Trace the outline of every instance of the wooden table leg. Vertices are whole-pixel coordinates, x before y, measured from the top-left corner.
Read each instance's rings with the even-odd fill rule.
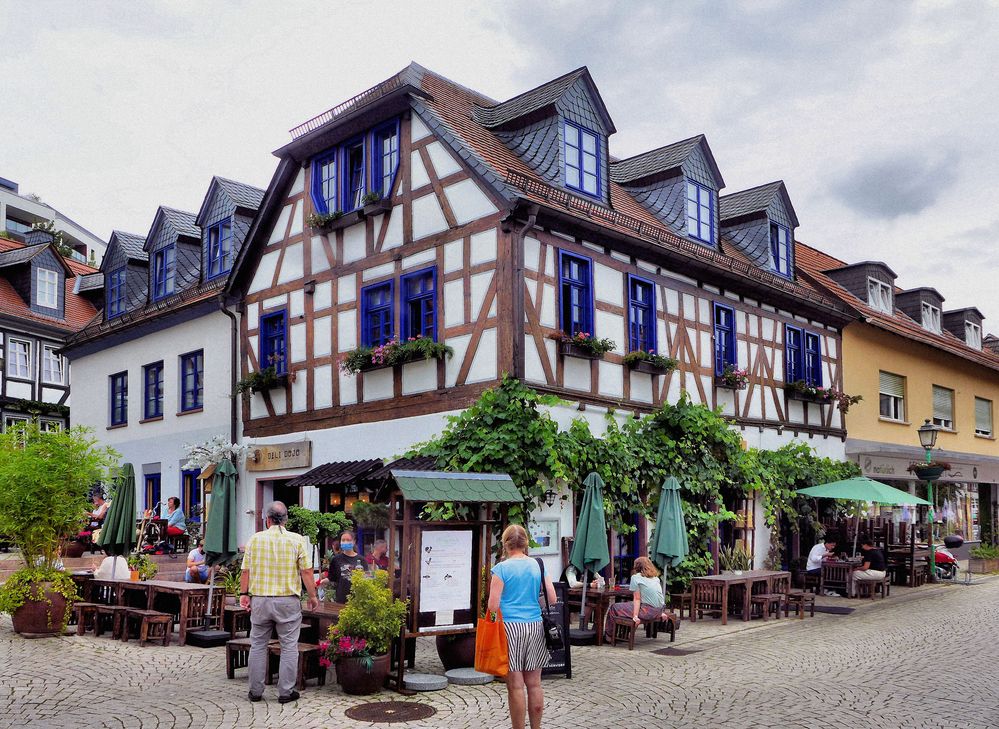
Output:
[[[729,596],[730,583],[726,582],[723,587],[722,596],[721,623],[723,625],[727,625],[727,620]]]
[[[180,600],[180,613],[179,642],[181,646],[186,645],[187,620],[189,608],[188,593],[183,593],[179,596]]]
[[[596,599],[595,610],[596,621],[595,625],[596,633],[596,646],[603,646],[603,629],[605,617],[605,612],[603,595],[599,595]]]
[[[689,618],[692,623],[696,621],[696,609],[698,597],[698,582],[691,580],[691,602]],[[681,614],[682,612],[682,605],[681,607]]]

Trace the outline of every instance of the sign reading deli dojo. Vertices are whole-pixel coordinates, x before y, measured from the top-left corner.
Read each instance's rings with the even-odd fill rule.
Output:
[[[279,444],[261,445],[255,445],[248,456],[247,465],[249,471],[271,471],[307,467],[311,467],[311,440],[299,441]]]

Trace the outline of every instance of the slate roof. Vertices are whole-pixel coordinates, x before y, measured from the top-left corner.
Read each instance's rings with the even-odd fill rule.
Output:
[[[774,196],[780,193],[784,195],[784,202],[795,225],[798,226],[798,220],[791,204],[783,180],[773,182],[719,197],[719,215],[722,222],[755,213],[766,211],[773,200]]]
[[[237,206],[256,211],[262,202],[265,191],[261,189],[247,184],[221,177],[215,176],[213,179],[222,187]]]
[[[990,351],[999,356],[999,338],[992,334],[988,334],[983,339],[983,349]]]
[[[381,468],[383,464],[382,459],[366,459],[368,460],[339,461],[323,464],[289,481],[286,486],[295,488],[300,487],[314,487],[350,484],[375,469]]]
[[[10,250],[0,253],[0,268],[4,268],[12,266],[19,265],[29,262],[45,250],[45,246],[36,246],[28,246],[18,249]]]
[[[78,293],[103,290],[104,284],[104,274],[99,271],[91,274],[81,275],[76,277],[76,282],[75,291]]]
[[[504,474],[456,473],[449,472],[393,470],[392,474],[407,500],[418,502],[431,502],[436,501],[514,503],[523,501],[523,497],[509,476]]]
[[[178,235],[184,235],[196,238],[200,240],[201,236],[201,230],[196,223],[196,215],[192,213],[171,208],[162,205],[160,208],[166,220],[174,229]]]
[[[828,277],[824,272],[847,266],[844,262],[803,243],[795,241],[795,251],[797,270],[815,282],[818,286],[845,303],[870,325],[897,335],[946,352],[999,372],[999,357],[986,349],[977,350],[966,345],[962,340],[945,330],[939,334],[926,330],[918,323],[898,310],[891,316],[869,306],[867,302],[857,297]]]
[[[112,234],[112,239],[117,240],[119,244],[129,260],[136,260],[144,262],[148,262],[148,255],[144,249],[145,241],[145,237],[141,235],[115,230]]]
[[[706,141],[705,135],[698,135],[693,137],[655,149],[621,160],[612,160],[610,164],[610,180],[619,183],[626,183],[670,170],[679,168],[695,148]],[[722,177],[711,159],[714,170],[720,181]]]

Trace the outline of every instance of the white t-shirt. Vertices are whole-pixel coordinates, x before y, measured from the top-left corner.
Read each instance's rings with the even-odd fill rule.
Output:
[[[188,562],[192,563],[199,566],[203,566],[205,562],[206,556],[200,549],[196,547],[195,549],[191,550],[188,556]]]
[[[126,557],[122,556],[117,557],[107,556],[102,561],[100,565],[94,573],[94,579],[128,579],[130,575],[130,571],[128,566]]]
[[[812,547],[809,553],[807,560],[806,569],[809,570],[817,569],[821,568],[823,557],[828,553],[824,543],[819,543]]]

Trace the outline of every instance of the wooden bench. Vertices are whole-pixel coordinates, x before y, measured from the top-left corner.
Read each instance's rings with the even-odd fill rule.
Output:
[[[814,592],[793,590],[786,594],[784,610],[785,610],[785,617],[788,617],[790,609],[793,604],[795,608],[797,617],[803,619],[806,606],[810,606],[810,617],[814,617],[815,611],[815,602],[816,596]]]
[[[135,635],[139,640],[141,647],[152,641],[159,641],[165,647],[169,646],[173,625],[173,616],[167,613],[151,610],[128,608],[125,613],[123,629],[121,635],[122,642],[128,642],[133,624],[137,630]]]
[[[759,608],[764,621],[768,620],[772,613],[777,619],[781,619],[781,611],[785,609],[786,593],[763,593],[751,595],[751,608]]]
[[[633,650],[638,625],[645,625],[647,638],[657,638],[660,630],[668,631],[670,635],[670,642],[675,642],[676,623],[680,620],[671,614],[666,619],[643,620],[636,624],[633,618],[627,617],[615,617],[611,637],[611,645],[614,646],[618,640],[627,641],[629,650]]]
[[[226,674],[228,679],[233,679],[235,670],[248,667],[248,660],[251,643],[249,637],[230,640],[226,643]],[[279,644],[277,640],[271,640],[268,645],[275,644]]]
[[[94,633],[95,637],[100,637],[106,630],[110,630],[113,639],[119,639],[122,634],[122,630],[123,620],[125,612],[128,608],[121,606],[114,605],[98,604],[95,611],[94,626]]]
[[[298,655],[297,660],[297,690],[304,690],[307,680],[315,678],[319,686],[325,685],[326,669],[319,664],[319,648],[318,644],[298,643],[297,648]],[[280,642],[273,641],[268,644],[268,651],[271,659],[268,663],[266,682],[269,686],[274,682],[274,676],[278,671],[279,662],[278,658],[281,652]]]
[[[73,613],[76,621],[77,635],[84,635],[88,629],[96,631],[96,620],[98,604],[90,602],[76,602],[73,607]]]

